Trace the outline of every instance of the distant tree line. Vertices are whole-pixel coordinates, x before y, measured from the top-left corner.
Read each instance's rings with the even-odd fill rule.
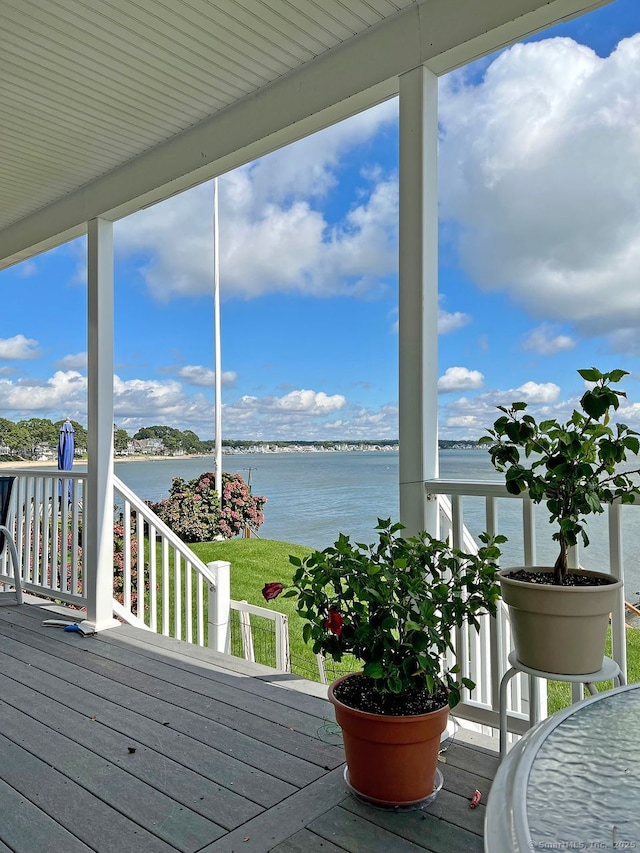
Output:
[[[35,459],[47,448],[55,450],[58,442],[60,429],[65,420],[52,421],[48,419],[34,418],[13,422],[5,418],[0,418],[0,448],[8,448],[9,455],[25,459]],[[87,443],[87,431],[82,425],[75,421],[71,421],[74,428],[75,447],[82,451],[86,451]]]
[[[34,418],[13,422],[5,418],[0,418],[0,454],[4,453],[10,456],[25,459],[36,459],[46,449],[55,451],[63,420],[53,421],[41,418]],[[141,428],[131,437],[125,429],[114,426],[114,449],[116,453],[126,453],[132,440],[156,439],[162,442],[163,452],[170,454],[182,453],[194,455],[212,453],[215,447],[214,439],[201,440],[193,430],[181,430],[167,426],[156,425]],[[267,446],[271,448],[295,446],[310,446],[328,449],[333,449],[344,444],[397,446],[398,439],[290,440],[253,440],[223,439],[223,448],[239,450]],[[71,421],[74,428],[75,447],[79,454],[85,453],[87,446],[87,430],[78,421]],[[472,440],[441,440],[438,445],[442,448],[474,446],[478,443]]]

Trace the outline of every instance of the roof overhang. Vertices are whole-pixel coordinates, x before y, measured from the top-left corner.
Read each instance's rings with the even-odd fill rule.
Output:
[[[105,172],[102,160],[96,154],[95,173],[74,169],[74,149],[66,146],[61,127],[40,121],[41,132],[51,154],[46,166],[51,176],[66,175],[65,190],[51,199],[44,187],[40,195],[34,177],[43,164],[30,161],[30,144],[18,149],[0,131],[0,176],[10,175],[15,198],[29,198],[29,208],[16,216],[16,205],[0,203],[0,270],[85,233],[87,221],[99,217],[115,220],[254,159],[397,94],[399,76],[423,64],[438,76],[556,23],[607,4],[610,0],[402,0],[386,1],[367,5],[383,9],[374,25],[351,26],[352,34],[305,60],[291,20],[283,32],[292,32],[286,55],[301,55],[284,74],[275,66],[270,79],[220,106],[193,124],[180,108],[166,104],[166,131],[156,133],[152,146],[141,144],[131,157],[131,149]],[[57,36],[72,52],[42,55],[50,73],[63,73],[83,32],[71,14],[61,24]],[[97,151],[122,149],[122,126],[114,123],[113,105],[105,101],[99,125],[92,130]],[[12,112],[12,124],[25,136],[40,119],[35,105],[26,103]],[[168,43],[165,60],[175,75],[186,75],[196,61],[191,53],[178,56]],[[67,114],[76,116],[82,127],[87,92],[63,91]],[[29,10],[41,0],[26,0],[13,10],[14,24],[30,32]],[[236,37],[260,39],[249,18],[237,23]],[[111,49],[112,68],[102,71],[108,81],[127,57]],[[296,5],[312,18],[319,4],[300,0]],[[220,23],[210,19],[217,8],[201,0],[195,5],[206,8],[210,28]],[[12,55],[12,80],[20,71],[20,51]],[[72,7],[78,0],[48,0],[48,6]],[[143,134],[134,114],[128,120],[127,129]],[[280,3],[264,0],[262,7],[282,12]],[[174,0],[171,11],[177,15],[183,6],[195,6]],[[113,10],[113,39],[122,23]],[[266,56],[271,41],[265,36],[260,48]],[[255,5],[246,1],[233,6],[247,10]],[[95,126],[96,104],[92,99],[92,120]],[[181,120],[190,124],[174,133]],[[30,74],[25,56],[23,75]],[[0,71],[8,60],[0,57]],[[103,4],[117,9],[121,3]]]

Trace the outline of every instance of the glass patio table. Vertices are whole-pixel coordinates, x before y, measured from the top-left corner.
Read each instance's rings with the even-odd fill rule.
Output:
[[[612,851],[640,849],[640,683],[617,688],[586,699],[556,713],[529,730],[501,763],[488,799],[485,821],[485,853],[520,853],[524,851],[577,850]]]

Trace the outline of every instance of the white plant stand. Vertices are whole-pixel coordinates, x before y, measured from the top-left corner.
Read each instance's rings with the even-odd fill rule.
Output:
[[[591,695],[597,695],[596,683],[610,680],[617,681],[619,686],[625,685],[625,681],[619,666],[613,659],[604,656],[602,666],[598,671],[576,675],[572,674],[553,673],[532,668],[523,664],[517,659],[515,651],[511,651],[508,657],[510,666],[501,679],[499,695],[500,747],[500,759],[504,758],[507,752],[507,691],[510,680],[521,671],[529,675],[529,691],[530,725],[532,726],[539,722],[537,712],[538,703],[537,698],[538,688],[536,678],[543,678],[548,680],[584,684]]]

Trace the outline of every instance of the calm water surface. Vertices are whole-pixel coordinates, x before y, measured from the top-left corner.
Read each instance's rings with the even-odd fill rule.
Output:
[[[254,494],[266,496],[265,521],[259,531],[262,537],[323,548],[333,543],[341,531],[361,542],[372,542],[377,517],[398,519],[398,452],[345,452],[249,454],[223,457],[224,471],[240,473],[250,483]],[[116,464],[116,474],[142,498],[156,501],[166,497],[173,477],[193,478],[213,467],[212,458],[195,458],[121,462]],[[440,456],[441,477],[451,479],[502,481],[501,476],[493,469],[486,449],[442,450]],[[627,600],[636,601],[640,596],[640,507],[623,507],[624,534],[623,538]],[[503,547],[502,565],[520,564],[523,560],[520,539],[522,505],[520,501],[505,499],[498,502],[499,529],[512,540]],[[581,552],[581,563],[592,570],[607,565],[608,544],[606,515],[590,520],[588,529],[592,544]],[[537,561],[541,564],[553,564],[557,546],[551,541],[549,527],[543,507],[538,514],[536,531]],[[465,523],[475,535],[485,528],[484,499],[467,497],[464,502]]]

